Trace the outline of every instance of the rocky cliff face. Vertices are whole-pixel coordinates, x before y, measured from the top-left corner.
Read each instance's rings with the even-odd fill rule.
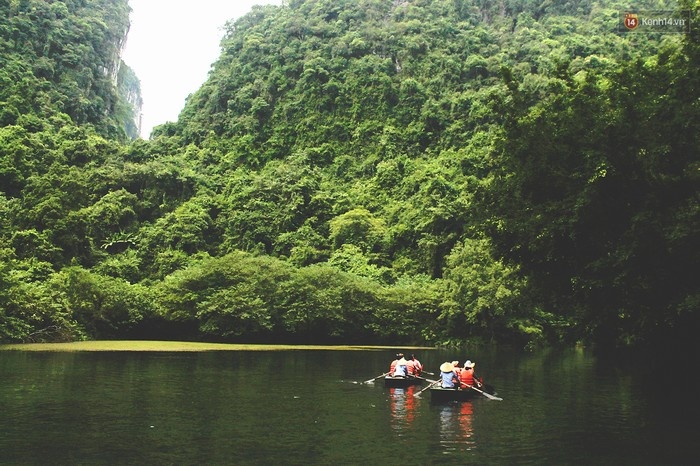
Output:
[[[126,104],[127,109],[127,113],[124,117],[123,123],[128,137],[132,139],[139,137],[141,130],[141,120],[143,101],[140,86],[140,82],[134,71],[121,60],[117,80],[117,87],[120,99]]]

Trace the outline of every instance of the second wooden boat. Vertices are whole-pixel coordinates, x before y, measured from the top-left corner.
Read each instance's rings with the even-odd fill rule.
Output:
[[[413,385],[418,385],[425,379],[418,377],[399,377],[385,376],[384,381],[385,387],[394,388],[400,388],[407,387]]]

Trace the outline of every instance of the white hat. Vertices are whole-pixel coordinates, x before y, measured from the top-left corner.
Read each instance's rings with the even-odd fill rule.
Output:
[[[473,368],[475,365],[475,363],[474,363],[469,360],[468,360],[464,363],[464,367],[467,368]]]

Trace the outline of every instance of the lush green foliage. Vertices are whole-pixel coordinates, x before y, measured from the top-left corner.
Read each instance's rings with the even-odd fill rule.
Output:
[[[501,149],[501,182],[491,195],[498,218],[491,230],[505,256],[523,265],[546,307],[581,321],[580,336],[605,341],[620,339],[628,343],[674,340],[669,335],[689,337],[698,324],[698,286],[695,278],[700,261],[698,236],[700,144],[700,111],[693,103],[698,97],[700,55],[695,35],[690,37],[682,48],[668,44],[658,55],[634,60],[630,65],[606,74],[579,72],[565,80],[562,91],[521,112],[513,111]],[[520,99],[515,91],[513,101]]]
[[[120,52],[128,30],[128,0],[77,0],[55,1],[27,0],[1,0],[0,8],[0,125],[18,124],[18,118],[30,116],[45,118],[66,113],[76,125],[93,125],[101,135],[116,139],[124,139],[128,130],[133,137],[133,129],[122,126],[127,120],[134,121],[134,108],[118,92],[116,84],[121,74],[124,91],[139,93],[137,85],[123,81],[129,77],[128,67],[122,67]]]
[[[693,279],[698,263],[698,37],[618,33],[621,2],[562,1],[376,0],[297,0],[280,7],[259,7],[227,27],[220,57],[203,87],[190,97],[177,122],[158,126],[148,141],[122,142],[133,129],[136,77],[123,66],[118,87],[108,78],[127,21],[124,2],[45,2],[0,0],[2,18],[0,109],[0,214],[6,220],[0,227],[0,340],[15,341],[136,336],[242,341],[439,343],[469,339],[486,339],[524,345],[576,339],[644,344],[659,334],[671,339],[697,331],[698,288]],[[674,8],[649,0],[647,8]],[[47,20],[41,31],[29,20]]]

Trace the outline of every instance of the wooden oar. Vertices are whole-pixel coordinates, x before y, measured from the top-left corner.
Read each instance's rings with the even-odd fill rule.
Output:
[[[434,382],[436,381],[419,376],[409,376],[417,379],[426,381],[430,382]]]
[[[488,398],[492,400],[503,401],[503,399],[499,397],[497,397],[479,389],[473,386],[470,386],[470,388],[482,394]]]
[[[425,391],[431,387],[435,384],[439,382],[439,380],[434,380],[436,381],[431,381],[431,383],[429,385],[422,389],[418,392],[413,395],[415,397],[420,397],[420,394]]]
[[[380,375],[376,377],[363,382],[361,383],[366,384],[374,382],[374,380],[379,379],[379,378],[387,376],[390,372],[386,372],[386,373]]]

